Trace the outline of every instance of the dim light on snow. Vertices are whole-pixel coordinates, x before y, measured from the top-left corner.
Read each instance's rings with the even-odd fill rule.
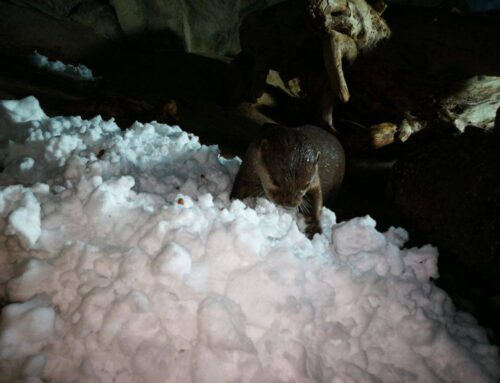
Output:
[[[0,328],[0,382],[337,382],[497,382],[500,378],[498,349],[488,343],[485,333],[470,315],[456,311],[449,297],[429,279],[437,277],[437,250],[430,246],[405,250],[407,232],[399,227],[380,234],[369,216],[338,223],[332,210],[322,209],[322,234],[309,241],[298,228],[296,216],[262,198],[255,201],[229,201],[228,194],[241,161],[221,159],[217,147],[200,145],[198,139],[176,127],[155,123],[136,123],[123,133],[113,120],[47,117],[34,97],[0,103],[1,158],[5,169],[0,175],[0,291],[9,304],[2,309]]]

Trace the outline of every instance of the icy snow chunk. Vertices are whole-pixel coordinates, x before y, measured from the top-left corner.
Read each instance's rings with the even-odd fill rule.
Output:
[[[163,239],[169,228],[169,222],[162,220],[155,225],[139,242],[139,247],[143,250],[148,254],[152,256],[156,255],[161,249],[163,245]]]
[[[180,277],[190,272],[192,263],[190,253],[183,247],[174,242],[172,242],[156,257],[152,267],[157,274],[169,274]]]
[[[51,276],[53,269],[49,264],[42,260],[35,258],[24,261],[19,267],[18,276],[10,280],[7,285],[7,292],[9,300],[14,301],[22,301],[27,300],[40,293],[49,292],[52,288],[51,283],[52,281]]]
[[[244,323],[245,319],[241,310],[233,301],[221,296],[215,296],[207,298],[201,302],[198,311],[198,338],[200,342],[213,349],[234,349],[249,352],[255,351],[250,340],[244,333],[245,325]],[[229,327],[226,326],[230,323]]]
[[[40,205],[32,190],[16,186],[11,186],[0,191],[0,211],[3,217],[7,218],[6,234],[18,236],[23,244],[28,247],[33,247],[41,235],[41,228]]]
[[[142,292],[133,289],[125,298],[114,303],[106,314],[106,317],[99,332],[99,341],[104,345],[108,344],[115,338],[121,337],[121,330],[129,326],[135,327],[139,330],[149,322],[149,316],[142,314],[147,314],[150,310],[150,303],[148,298]],[[151,331],[151,327],[147,329],[143,329],[147,332]]]
[[[62,166],[69,155],[71,153],[78,147],[81,145],[82,141],[78,137],[65,135],[63,136],[58,136],[50,138],[47,143],[45,154],[48,161],[59,161],[60,166]]]
[[[376,222],[369,216],[364,217],[356,218],[346,222],[341,223],[333,227],[332,233],[334,246],[337,253],[343,256],[348,256],[362,252],[369,252],[376,251],[386,244],[385,236],[375,230]]]
[[[0,121],[4,119],[6,123],[19,123],[47,119],[48,117],[41,108],[38,100],[31,95],[20,100],[0,100]],[[4,129],[8,127],[5,125]]]
[[[260,228],[254,223],[247,219],[238,218],[234,221],[232,225],[234,236],[235,247],[239,252],[244,253],[248,251],[258,255],[264,242],[264,236]]]
[[[410,269],[413,271],[418,279],[422,281],[428,280],[430,278],[436,278],[439,276],[437,266],[437,262],[438,252],[436,248],[430,245],[426,245],[419,249],[414,248],[406,251],[404,258],[405,265],[410,266]]]
[[[213,382],[234,381],[250,382],[255,381],[261,374],[261,368],[257,353],[251,341],[245,333],[245,327],[244,316],[237,304],[222,296],[208,297],[200,303],[198,311],[198,342],[195,350],[194,369],[193,374],[196,381],[209,383]],[[240,373],[244,370],[245,374]]]
[[[98,217],[104,213],[111,213],[115,211],[117,207],[124,204],[133,196],[134,192],[131,190],[135,183],[135,179],[129,176],[125,176],[118,179],[108,181],[100,184],[97,182],[98,186],[90,197],[86,205],[88,210],[94,217]]]
[[[79,80],[91,81],[95,80],[92,72],[89,68],[84,65],[80,64],[76,66],[69,64],[65,64],[60,61],[50,61],[46,56],[42,55],[35,50],[31,56],[31,62],[35,65],[40,68],[46,69],[50,71],[61,75],[70,77]]]
[[[210,194],[205,194],[201,196],[198,199],[199,206],[204,209],[206,209],[210,208],[214,206],[213,200],[213,196]]]
[[[41,382],[43,381],[36,379],[36,376],[41,376],[43,373],[44,366],[45,368],[46,358],[42,355],[34,355],[36,356],[29,357],[23,367],[23,377],[31,377],[37,380],[33,380],[34,383],[36,381]],[[32,380],[27,380],[30,381]]]
[[[406,315],[400,322],[397,330],[400,334],[401,338],[405,340],[409,346],[413,346],[432,345],[434,338],[439,330],[439,324],[430,318],[427,318],[423,312],[419,311],[416,315]]]
[[[384,235],[386,237],[387,241],[391,243],[400,248],[408,241],[409,237],[408,233],[405,229],[401,228],[396,228],[391,226],[389,229]]]
[[[21,171],[26,172],[32,169],[34,165],[35,162],[33,158],[27,157],[23,159],[19,166]]]
[[[19,358],[25,356],[33,355],[41,350],[53,333],[54,329],[55,313],[53,308],[43,304],[41,298],[36,298],[22,303],[10,304],[3,308],[1,317],[0,332],[0,359],[9,358]]]
[[[404,270],[404,263],[401,252],[395,245],[389,244],[386,249],[385,253],[387,257],[387,261],[390,272],[394,275],[401,275]]]

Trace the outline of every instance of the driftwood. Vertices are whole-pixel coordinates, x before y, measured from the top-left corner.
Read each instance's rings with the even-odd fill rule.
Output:
[[[495,114],[500,98],[500,78],[492,77],[500,72],[499,50],[494,47],[500,46],[500,24],[494,16],[456,14],[446,11],[390,6],[384,14],[393,33],[390,40],[376,44],[390,33],[381,18],[345,20],[345,14],[356,14],[356,10],[342,13],[351,2],[335,2],[328,8],[325,1],[310,1],[313,17],[309,18],[302,10],[302,2],[285,3],[248,18],[242,27],[242,41],[243,53],[253,58],[254,74],[250,95],[255,98],[262,93],[267,78],[268,91],[256,101],[258,105],[288,108],[289,119],[298,124],[308,119],[324,126],[335,125],[352,145],[354,151],[375,148],[397,141],[405,141],[414,133],[427,128],[454,128],[462,131],[469,125],[488,129],[492,127]],[[371,24],[372,38],[359,38],[359,30]],[[283,94],[302,102],[291,102],[276,96],[276,88]],[[296,104],[302,105],[303,116],[297,116]],[[384,10],[376,4],[366,14],[378,14],[373,8]],[[333,108],[334,100],[349,101],[344,104],[340,102]],[[297,24],[309,27],[296,30]]]
[[[493,127],[496,109],[500,106],[500,77],[500,63],[500,23],[492,16],[464,15],[417,9],[407,10],[403,7],[392,6],[387,10],[386,17],[393,31],[392,39],[380,49],[358,60],[348,75],[352,91],[352,101],[341,112],[339,118],[352,119],[367,125],[388,121],[397,125],[399,138],[404,141],[415,132],[428,127],[452,126],[461,131],[468,125],[489,129]]]
[[[252,87],[249,93],[250,98],[256,98],[262,94],[269,70],[276,70],[285,81],[295,78],[299,79],[301,92],[315,107],[312,120],[319,125],[332,128],[332,118],[333,106],[336,100],[347,102],[350,96],[344,73],[344,66],[352,64],[360,53],[369,51],[375,47],[377,43],[390,35],[390,31],[380,14],[385,7],[372,7],[364,0],[312,0],[302,1],[292,0],[248,17],[242,25],[241,36],[243,55],[251,58],[254,62],[252,77]]]

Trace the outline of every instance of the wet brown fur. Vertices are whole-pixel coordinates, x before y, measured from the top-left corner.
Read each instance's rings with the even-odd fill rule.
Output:
[[[290,128],[278,125],[265,125],[259,135],[250,144],[235,180],[231,194],[231,198],[242,199],[248,197],[264,196],[279,205],[298,209],[303,215],[307,223],[306,232],[310,239],[316,233],[321,233],[319,222],[320,211],[324,200],[338,192],[344,175],[345,161],[343,148],[337,139],[331,134],[318,127],[309,125],[297,128]]]

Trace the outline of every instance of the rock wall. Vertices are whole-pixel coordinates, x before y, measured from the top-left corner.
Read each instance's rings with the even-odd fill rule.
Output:
[[[284,0],[239,0],[235,1],[213,0],[113,0],[108,1],[88,0],[13,0],[13,7],[22,8],[26,11],[37,13],[42,17],[50,17],[54,23],[73,23],[77,27],[89,28],[88,32],[101,38],[119,41],[123,39],[134,40],[142,44],[153,45],[157,48],[182,48],[188,52],[214,56],[234,55],[240,51],[238,30],[241,19],[251,12],[279,3]],[[23,17],[18,17],[17,22],[23,24]],[[45,34],[41,27],[39,33]]]

